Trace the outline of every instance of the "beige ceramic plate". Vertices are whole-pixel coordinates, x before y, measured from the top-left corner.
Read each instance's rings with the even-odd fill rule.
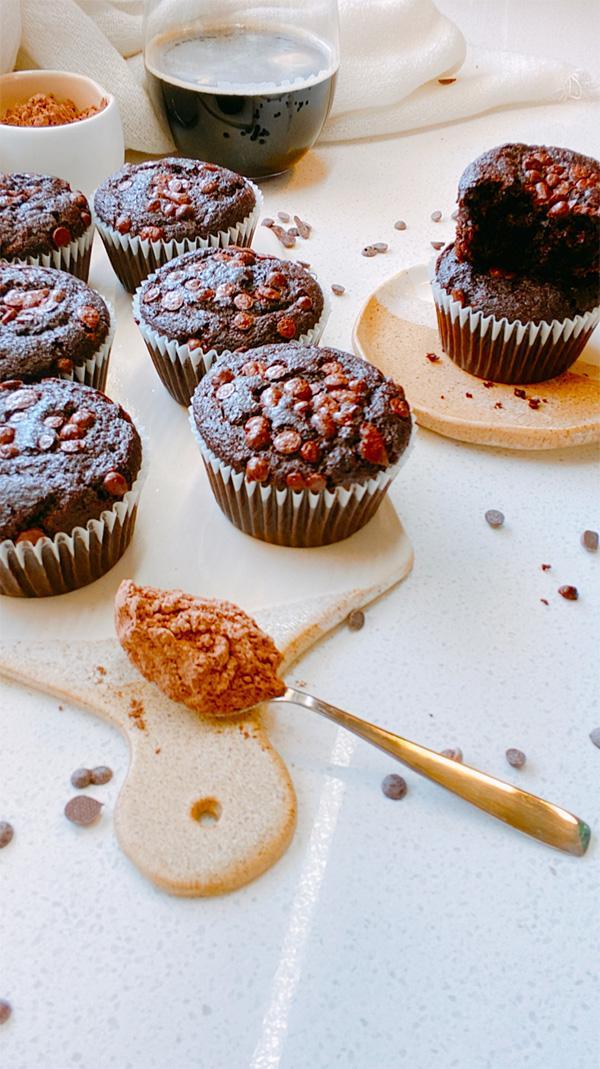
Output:
[[[418,424],[446,436],[473,443],[527,450],[539,450],[583,445],[600,441],[600,327],[595,333],[583,354],[570,371],[552,380],[525,388],[525,398],[516,396],[514,386],[499,384],[489,386],[455,366],[442,351],[435,323],[435,313],[425,264],[401,272],[384,282],[367,300],[356,320],[353,335],[354,351],[403,384]],[[439,361],[432,362],[427,357],[427,353],[439,355]],[[530,407],[529,400],[539,400],[539,407]]]

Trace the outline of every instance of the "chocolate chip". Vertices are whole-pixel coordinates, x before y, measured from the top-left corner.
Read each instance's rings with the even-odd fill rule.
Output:
[[[0,445],[7,445],[12,443],[14,439],[16,433],[14,427],[9,426],[0,427]]]
[[[56,365],[57,370],[62,374],[67,375],[71,375],[73,371],[74,366],[72,361],[68,358],[63,357],[57,360]]]
[[[73,454],[85,450],[85,443],[79,439],[69,440],[60,442],[60,447],[61,451],[67,454]]]
[[[95,424],[96,418],[91,411],[82,408],[74,412],[70,417],[69,422],[76,425],[84,430],[88,429]]]
[[[14,828],[9,822],[1,820],[0,823],[0,849],[4,849],[12,841],[14,834]]]
[[[162,295],[161,302],[162,307],[169,311],[176,311],[181,308],[184,302],[183,294],[178,290],[169,290]]]
[[[271,432],[269,420],[264,416],[254,416],[247,421],[244,427],[244,432],[246,441],[249,447],[254,450],[263,448],[269,445],[271,441]]]
[[[68,820],[80,826],[87,826],[95,822],[100,815],[103,804],[91,797],[86,795],[78,795],[70,799],[64,807],[64,813]]]
[[[53,432],[49,431],[47,433],[40,435],[37,442],[38,448],[42,451],[48,451],[52,448],[56,441],[56,436]]]
[[[0,998],[0,1025],[4,1025],[8,1021],[12,1014],[12,1007],[10,1003],[6,1000]]]
[[[299,236],[299,231],[297,227],[290,227],[287,231],[288,235],[293,236],[294,238]]]
[[[291,455],[295,453],[300,449],[302,442],[301,436],[297,431],[291,430],[284,430],[277,435],[273,440],[273,445],[276,451],[284,455]]]
[[[463,755],[462,750],[458,747],[453,747],[451,748],[447,748],[441,751],[441,755],[445,757],[458,763],[463,763]]]
[[[381,786],[382,791],[385,796],[393,800],[399,800],[405,797],[407,790],[407,785],[405,779],[401,776],[397,774],[389,774],[383,780]]]
[[[578,600],[579,595],[576,587],[571,585],[564,585],[558,588],[558,592],[564,599],[573,601]]]
[[[589,737],[592,742],[596,747],[600,748],[600,727],[597,727],[590,732]]]
[[[361,251],[361,255],[368,257],[372,257],[377,255],[377,251],[373,245],[365,246]]]
[[[405,221],[401,220],[399,220],[394,223],[394,228],[399,231],[403,231],[407,229],[407,225]]]
[[[305,222],[298,216],[294,214],[294,221],[301,237],[306,240],[310,237],[311,231],[311,226]]]
[[[359,609],[352,611],[348,616],[346,621],[349,629],[353,631],[359,631],[364,627],[365,621],[365,615],[363,611]]]
[[[433,241],[430,243],[433,249],[437,251],[442,249],[444,246],[444,242],[442,241]]]
[[[296,323],[289,317],[283,317],[277,321],[277,331],[280,336],[287,339],[295,338],[296,334]]]
[[[432,363],[440,362],[440,358],[437,354],[433,353],[426,353],[426,359]]]
[[[505,751],[505,755],[508,763],[511,767],[518,768],[522,768],[526,762],[526,756],[524,752],[516,748],[510,748]]]
[[[547,563],[542,563],[541,566],[541,570],[545,572],[551,570],[551,565]]]
[[[503,526],[505,518],[503,513],[501,511],[494,509],[486,510],[485,519],[489,526],[493,528],[499,528]]]
[[[277,216],[281,222],[288,224],[290,220],[290,215],[287,213],[282,211],[278,211],[280,212],[277,212]]]
[[[54,244],[58,247],[65,247],[71,242],[72,238],[71,233],[67,227],[63,226],[59,226],[52,232],[52,237]]]
[[[103,486],[108,493],[115,497],[122,498],[129,489],[128,483],[122,474],[117,471],[113,470],[107,473],[103,480]]]
[[[595,552],[598,550],[599,540],[599,535],[597,531],[591,530],[585,530],[581,536],[581,545],[589,552]]]
[[[118,232],[122,234],[126,234],[131,230],[132,222],[130,218],[126,216],[119,216],[116,221],[115,226]]]
[[[267,217],[262,220],[261,225],[268,228],[272,228],[274,225],[274,219],[270,218],[271,217]]]
[[[448,85],[453,84],[456,82],[456,78],[452,77],[448,77],[450,78],[438,78],[438,83],[441,85]]]
[[[94,785],[104,785],[112,779],[113,773],[111,768],[107,766],[96,766],[91,771],[91,783]]]
[[[70,781],[73,787],[77,789],[86,789],[92,782],[92,773],[90,769],[81,767],[77,769],[71,774]]]
[[[389,247],[388,243],[382,242],[378,242],[373,244],[373,248],[377,251],[376,252],[381,254],[387,252]]]
[[[246,468],[246,478],[250,481],[264,482],[268,477],[270,473],[270,467],[269,462],[266,457],[251,457],[247,463]]]
[[[439,210],[434,210],[436,211],[432,212],[430,217],[432,222],[437,222],[441,221],[442,217],[442,212]]]
[[[84,436],[85,431],[83,427],[79,427],[77,424],[69,422],[62,427],[59,433],[61,440],[68,441],[72,441],[80,439]]]
[[[340,296],[345,293],[345,288],[343,285],[334,283],[330,286],[332,291],[335,295]]]
[[[272,231],[276,236],[282,245],[287,248],[292,248],[295,246],[296,240],[294,236],[290,234],[283,228],[274,224],[271,228]]]

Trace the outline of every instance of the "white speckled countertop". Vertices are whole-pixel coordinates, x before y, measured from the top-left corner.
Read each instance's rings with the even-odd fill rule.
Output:
[[[407,798],[393,803],[379,789],[395,762],[327,723],[283,707],[273,722],[272,739],[290,767],[300,802],[297,834],[286,856],[260,880],[227,898],[178,901],[151,887],[120,852],[111,831],[111,812],[126,765],[125,745],[111,728],[78,710],[12,686],[0,686],[0,816],[16,825],[15,840],[0,856],[0,995],[13,1004],[13,1018],[0,1031],[0,1064],[7,1069],[481,1069],[593,1069],[598,1055],[598,899],[600,845],[600,755],[587,736],[600,722],[598,704],[599,555],[586,554],[578,543],[581,530],[600,527],[598,467],[592,449],[533,455],[474,448],[417,431],[414,451],[393,488],[394,502],[416,549],[415,568],[407,580],[369,611],[363,632],[340,631],[305,658],[294,674],[309,690],[436,749],[459,744],[468,762],[546,796],[588,820],[595,836],[584,860],[563,856],[514,832],[408,772]],[[428,258],[431,240],[449,237],[456,181],[466,162],[502,140],[547,141],[597,155],[597,106],[580,102],[490,115],[459,125],[371,143],[318,148],[290,175],[264,185],[267,212],[295,211],[314,225],[313,237],[291,254],[310,261],[323,281],[344,283],[347,295],[335,299],[324,341],[349,348],[353,318],[370,290],[387,275]],[[271,596],[265,577],[246,576],[207,542],[202,507],[172,493],[167,467],[198,469],[184,414],[163,392],[139,339],[126,324],[120,331],[111,365],[111,393],[138,411],[161,457],[145,490],[146,526],[123,564],[89,591],[62,600],[51,631],[108,634],[111,596],[120,577],[186,585],[177,561],[177,538],[194,539],[211,594],[235,575],[241,600],[258,604]],[[563,27],[573,65],[590,65],[594,3],[473,4],[449,0],[442,5],[483,43],[497,44],[496,17],[504,45],[554,53]],[[85,831],[67,824],[62,814],[72,768],[103,763],[116,769],[112,784],[92,791],[107,804],[100,824]],[[34,606],[2,599],[0,623],[3,638],[44,630]],[[91,280],[127,314],[127,302],[97,249]],[[503,754],[512,745],[529,755],[523,771],[509,769]],[[491,506],[506,512],[505,529],[488,529],[482,514]],[[372,241],[390,241],[388,254],[365,260],[359,249]],[[579,602],[565,602],[556,592],[563,582],[579,587]],[[280,252],[274,236],[260,229],[258,250]],[[293,595],[293,575],[288,590],[272,590],[273,602]],[[398,217],[408,222],[406,233],[392,229]],[[438,225],[428,217],[438,207],[445,217]]]

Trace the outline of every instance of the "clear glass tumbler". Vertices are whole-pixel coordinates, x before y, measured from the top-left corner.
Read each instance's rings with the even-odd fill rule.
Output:
[[[288,170],[309,150],[319,136],[332,104],[339,61],[339,36],[337,0],[178,0],[145,0],[145,71],[154,99],[165,114],[176,146],[184,156],[215,162],[251,177],[264,177]]]

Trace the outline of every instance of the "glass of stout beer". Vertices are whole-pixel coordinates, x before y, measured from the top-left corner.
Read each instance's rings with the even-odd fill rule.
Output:
[[[167,118],[174,141],[183,155],[221,164],[250,177],[261,178],[287,171],[309,150],[319,136],[332,104],[339,61],[338,11],[335,0],[173,0],[145,0],[145,69],[154,99]]]

